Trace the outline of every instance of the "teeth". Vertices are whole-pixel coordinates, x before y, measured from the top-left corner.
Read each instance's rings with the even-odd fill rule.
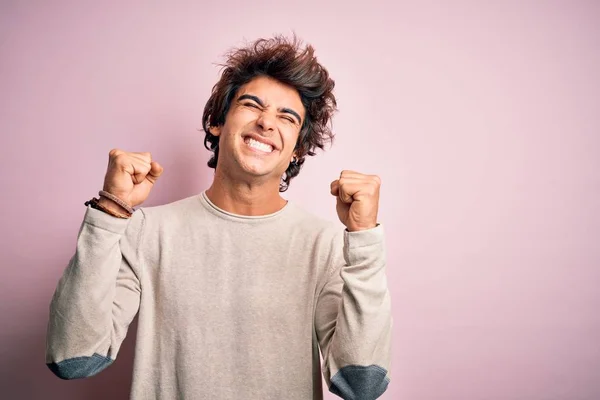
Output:
[[[270,145],[262,143],[253,139],[249,139],[248,144],[252,147],[265,152],[272,152],[273,148]]]

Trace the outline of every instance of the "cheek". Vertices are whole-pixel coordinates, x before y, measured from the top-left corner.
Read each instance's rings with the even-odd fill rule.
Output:
[[[233,141],[235,137],[239,135],[240,131],[243,131],[245,126],[247,126],[252,120],[252,116],[245,112],[231,111],[227,116],[225,125],[223,127],[222,136],[227,136],[229,141]]]
[[[298,132],[296,127],[290,126],[282,128],[282,130],[283,136],[286,148],[286,150],[290,150],[290,146],[292,152],[295,147],[296,143],[299,137],[299,132]]]
[[[239,128],[244,126],[252,119],[252,115],[247,111],[243,109],[239,108],[232,108],[228,113],[226,117],[225,125],[230,133],[235,133]]]

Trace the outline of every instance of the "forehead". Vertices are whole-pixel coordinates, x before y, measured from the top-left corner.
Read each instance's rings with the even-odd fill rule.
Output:
[[[296,89],[288,85],[282,83],[272,78],[263,76],[254,78],[239,89],[236,97],[246,94],[251,94],[256,96],[262,100],[266,105],[281,108],[290,108],[304,116],[304,109],[299,94]]]

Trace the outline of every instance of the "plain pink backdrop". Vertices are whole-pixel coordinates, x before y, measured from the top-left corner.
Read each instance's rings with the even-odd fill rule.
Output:
[[[369,1],[354,5],[347,1],[262,2],[226,1],[216,2],[0,1],[0,183],[1,187],[0,382],[2,399],[124,399],[128,397],[132,363],[133,327],[115,364],[92,379],[64,382],[53,376],[44,364],[44,340],[50,300],[57,282],[72,253],[85,208],[83,204],[101,188],[110,148],[117,147],[132,151],[151,151],[166,171],[145,205],[159,205],[198,193],[212,181],[200,129],[202,109],[220,70],[214,65],[229,48],[271,33],[296,34],[316,47],[318,56],[335,78],[340,111],[333,122],[338,138],[332,149],[309,160],[286,196],[325,218],[336,218],[333,198],[328,193],[329,184],[343,168],[379,174],[383,179],[380,219],[386,225],[389,281],[393,299],[394,327],[392,382],[383,399],[432,400],[496,399],[501,400],[598,400],[600,391],[600,2],[591,1],[401,2]]]

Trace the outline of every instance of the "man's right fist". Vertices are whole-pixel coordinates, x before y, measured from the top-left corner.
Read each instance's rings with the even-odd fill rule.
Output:
[[[144,202],[147,198],[153,186],[164,170],[156,161],[152,161],[150,152],[127,152],[117,149],[112,149],[109,153],[109,161],[104,183],[103,190],[108,192],[134,207]],[[104,205],[113,209],[120,209],[119,205],[103,197],[99,200]]]

